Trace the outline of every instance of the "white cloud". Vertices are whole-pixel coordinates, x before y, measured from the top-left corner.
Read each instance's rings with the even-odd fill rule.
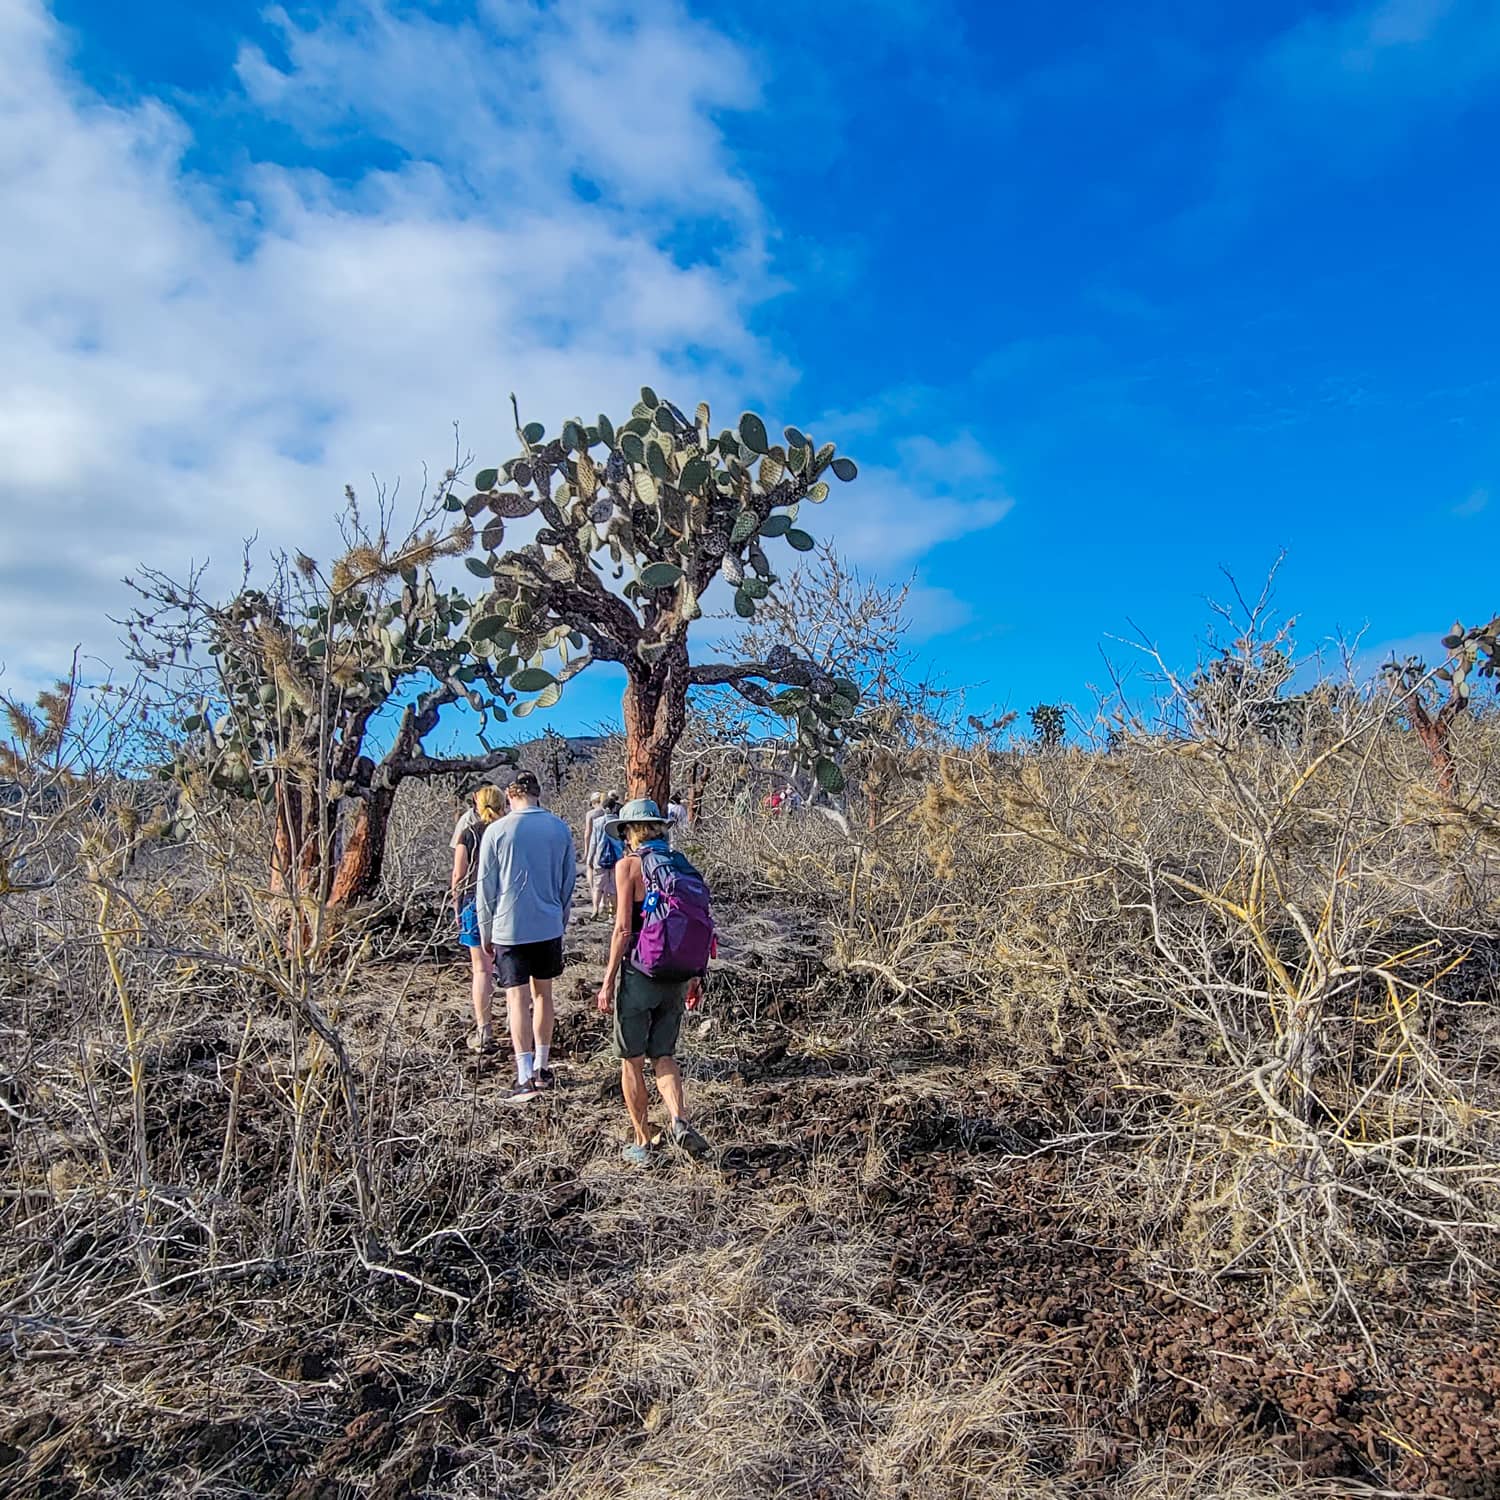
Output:
[[[784,384],[789,373],[749,330],[749,313],[767,290],[760,212],[752,191],[733,173],[714,114],[755,99],[749,61],[669,6],[647,27],[630,24],[607,5],[572,4],[510,37],[367,9],[303,32],[282,17],[289,62],[279,70],[250,48],[239,59],[250,106],[294,122],[306,140],[366,135],[397,147],[400,165],[345,183],[304,166],[263,164],[236,184],[199,182],[182,165],[193,138],[186,120],[155,99],[125,109],[106,104],[69,73],[58,29],[37,0],[13,0],[0,9],[0,322],[7,354],[0,376],[0,632],[11,687],[57,671],[76,641],[107,650],[114,632],[101,616],[127,600],[117,580],[144,559],[177,571],[211,552],[228,580],[246,535],[317,549],[326,540],[344,481],[420,481],[422,460],[446,463],[453,420],[482,455],[508,451],[508,391],[543,420],[618,407],[642,380],[720,395],[751,368],[762,385]],[[606,98],[616,64],[629,76],[635,114],[607,152],[579,123],[585,97]],[[678,64],[695,49],[712,49],[712,87]],[[634,199],[651,152],[661,170],[655,191]],[[687,229],[711,247],[692,257],[670,241]],[[577,192],[572,173],[592,173],[600,194]]]
[[[843,445],[859,463],[858,479],[846,487],[833,479],[829,499],[820,507],[807,507],[801,520],[817,535],[829,537],[849,560],[887,576],[941,544],[997,524],[1013,507],[998,459],[967,431],[943,439],[919,433],[895,441],[896,462],[884,464],[866,462],[859,459],[859,434],[877,432],[891,417],[889,411],[872,410],[833,417],[813,429],[818,438],[825,427],[848,439]],[[907,407],[908,395],[894,397],[895,407]]]
[[[906,611],[912,642],[920,644],[954,634],[972,623],[976,613],[972,605],[948,588],[917,583],[908,594]]]
[[[1460,105],[1500,67],[1500,18],[1488,0],[1378,0],[1338,14],[1313,15],[1285,34],[1267,55],[1263,69],[1268,81],[1290,101],[1299,101],[1317,109],[1372,100],[1384,114],[1400,103]]]
[[[1312,14],[1277,37],[1258,59],[1228,113],[1216,207],[1222,212],[1244,211],[1246,198],[1281,182],[1288,168],[1315,166],[1332,173],[1357,175],[1378,171],[1407,138],[1435,122],[1459,116],[1500,74],[1500,12],[1490,0],[1376,0],[1340,11]]]
[[[738,412],[746,388],[782,402],[796,372],[753,328],[756,309],[781,290],[768,267],[774,229],[725,140],[721,119],[761,101],[756,57],[668,0],[639,15],[616,0],[562,0],[548,7],[485,0],[474,20],[450,25],[381,0],[352,0],[308,25],[271,10],[278,46],[243,44],[220,96],[114,105],[83,84],[43,0],[0,0],[0,369],[0,652],[7,690],[27,689],[64,667],[75,643],[108,656],[129,595],[118,581],[145,560],[177,575],[211,555],[211,583],[232,584],[245,537],[326,556],[345,482],[368,494],[372,475],[409,493],[450,459],[453,422],[482,463],[509,452],[511,389],[527,415],[548,422],[628,405],[643,380],[688,403],[706,395],[720,412]],[[998,520],[1009,506],[995,461],[965,434],[907,440],[893,465],[864,464],[860,481],[807,519],[861,563],[903,569],[935,543]],[[224,136],[243,144],[231,175],[204,176],[189,163],[225,159]],[[348,176],[351,150],[381,164]]]

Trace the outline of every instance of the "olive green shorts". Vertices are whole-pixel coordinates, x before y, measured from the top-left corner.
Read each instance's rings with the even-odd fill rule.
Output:
[[[625,965],[621,970],[614,1008],[613,1044],[615,1056],[623,1060],[645,1057],[653,1059],[671,1057],[675,1054],[691,981],[667,981],[652,979]]]

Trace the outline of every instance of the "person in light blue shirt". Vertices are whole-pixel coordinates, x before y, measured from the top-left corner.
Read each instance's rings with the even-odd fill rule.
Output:
[[[554,1025],[553,983],[563,969],[562,938],[569,921],[576,874],[576,855],[569,825],[540,806],[540,786],[533,772],[521,771],[508,789],[509,813],[486,828],[479,852],[476,898],[477,925],[484,954],[493,961],[497,986],[505,992],[518,1081],[507,1097],[520,1104],[554,1085],[549,1055]]]

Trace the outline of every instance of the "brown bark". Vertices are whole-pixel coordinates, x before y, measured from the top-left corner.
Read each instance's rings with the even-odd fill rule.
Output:
[[[1404,706],[1408,717],[1427,753],[1434,772],[1438,791],[1451,801],[1458,795],[1456,764],[1449,743],[1452,725],[1457,716],[1467,710],[1468,703],[1466,699],[1451,696],[1435,716],[1430,714],[1413,688],[1406,695]]]
[[[650,667],[632,667],[623,701],[626,741],[626,773],[630,798],[648,797],[664,808],[670,797],[672,756],[686,726],[686,703],[688,684],[688,661],[685,646],[680,645],[669,650]]]
[[[703,794],[712,778],[712,768],[704,761],[700,760],[690,768],[686,805],[687,820],[689,824],[697,824]]]
[[[1429,756],[1435,775],[1438,791],[1451,800],[1456,796],[1457,786],[1455,762],[1445,733],[1434,724],[1418,727],[1418,733]]]
[[[315,784],[292,775],[277,776],[272,890],[298,899],[325,897],[332,908],[372,898],[380,882],[396,788],[404,778],[488,771],[513,762],[513,752],[506,748],[465,757],[431,758],[422,752],[422,739],[436,726],[442,707],[456,699],[456,689],[446,683],[425,693],[405,710],[392,746],[378,766],[360,751],[372,710],[363,709],[337,728],[337,737],[329,750],[330,781],[341,784],[345,795],[356,802],[347,840],[341,850],[334,850],[340,798],[320,802]],[[318,755],[316,742],[304,746],[310,759]]]
[[[299,895],[316,890],[322,842],[320,836],[316,795],[295,782],[284,782],[276,791],[276,818],[272,873],[272,890]],[[333,825],[331,810],[325,807],[323,828],[331,835]]]
[[[357,807],[352,828],[341,853],[330,891],[330,903],[336,907],[373,896],[382,871],[390,813],[394,802],[394,787],[378,786]]]

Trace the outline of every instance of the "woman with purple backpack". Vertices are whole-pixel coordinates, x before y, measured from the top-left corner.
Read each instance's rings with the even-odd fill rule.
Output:
[[[650,1058],[659,1093],[670,1115],[669,1139],[697,1157],[709,1151],[708,1143],[685,1115],[682,1075],[675,1054],[685,1011],[696,1010],[702,999],[702,981],[714,944],[707,885],[685,856],[669,849],[667,820],[651,799],[633,799],[603,825],[604,834],[623,843],[625,852],[615,865],[616,914],[607,969],[596,1001],[601,1012],[614,1011],[613,1048],[621,1063],[622,1090],[635,1137],[621,1152],[632,1165],[647,1165],[656,1140],[651,1133],[644,1064]]]

